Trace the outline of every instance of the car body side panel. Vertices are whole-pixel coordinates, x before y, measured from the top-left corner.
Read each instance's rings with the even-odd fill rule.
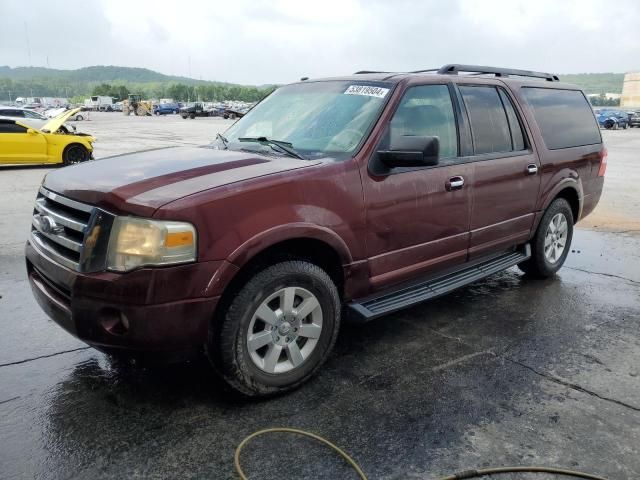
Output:
[[[226,260],[240,269],[258,253],[275,244],[290,239],[312,239],[321,241],[334,249],[338,254],[344,267],[349,271],[365,256],[365,228],[361,181],[355,161],[335,162],[329,161],[324,163],[299,170],[293,175],[289,172],[248,180],[239,185],[233,184],[190,195],[165,205],[156,212],[154,218],[188,221],[205,230],[199,232],[199,261]],[[356,292],[366,291],[369,286],[365,283],[354,286],[346,285],[345,290]],[[236,190],[241,187],[244,195],[236,196]],[[362,283],[362,275],[356,271],[353,278],[359,278]]]
[[[569,188],[574,190],[579,200],[579,209],[582,213],[585,195],[595,195],[599,198],[603,185],[602,177],[597,177],[600,164],[600,152],[604,148],[602,143],[575,147],[550,150],[545,144],[531,108],[519,89],[509,84],[510,89],[517,101],[527,123],[540,160],[540,189],[535,208],[536,212],[543,212],[562,190]],[[537,215],[532,227],[531,236],[535,233],[541,215]],[[576,221],[583,217],[581,212]],[[553,84],[544,86],[555,88]],[[598,124],[594,117],[594,124]]]
[[[14,164],[43,163],[48,160],[48,147],[45,135],[35,130],[31,130],[33,133],[0,133],[0,164]],[[17,122],[15,123],[25,128],[30,128]]]

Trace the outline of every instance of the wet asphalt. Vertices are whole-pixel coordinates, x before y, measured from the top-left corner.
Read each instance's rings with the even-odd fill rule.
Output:
[[[3,268],[0,277],[0,479],[171,478],[233,479],[233,451],[243,437],[260,428],[283,426],[306,429],[322,435],[348,450],[372,479],[431,478],[450,472],[493,465],[526,464],[555,465],[597,473],[613,479],[634,479],[640,476],[640,236],[577,230],[567,263],[556,277],[542,281],[527,280],[514,268],[434,301],[362,326],[347,325],[342,331],[334,353],[316,378],[291,394],[265,401],[247,401],[234,396],[215,378],[205,361],[148,369],[116,363],[69,336],[44,316],[31,296],[20,255],[0,256]],[[275,435],[256,440],[241,458],[251,479],[340,479],[356,478],[339,458],[309,440]]]
[[[610,162],[602,203],[582,226],[614,230],[608,233],[578,229],[565,267],[553,278],[542,281],[527,280],[514,268],[441,298],[362,326],[344,325],[333,355],[314,379],[291,394],[266,401],[248,401],[237,397],[215,378],[204,358],[185,364],[146,369],[116,362],[84,345],[47,319],[34,301],[27,282],[22,250],[28,230],[34,195],[45,169],[0,170],[0,384],[0,479],[234,479],[233,450],[245,436],[259,429],[279,426],[303,428],[324,436],[345,449],[360,463],[370,479],[433,479],[450,472],[496,465],[554,465],[591,472],[621,480],[640,479],[640,215],[637,190],[640,130],[627,131],[605,132]],[[97,135],[96,158],[159,145],[205,143],[229,124],[219,119],[135,118],[97,114],[78,128]],[[250,479],[349,479],[357,477],[331,451],[308,440],[277,434],[255,440],[241,459]],[[508,479],[556,478],[544,476],[502,476]]]

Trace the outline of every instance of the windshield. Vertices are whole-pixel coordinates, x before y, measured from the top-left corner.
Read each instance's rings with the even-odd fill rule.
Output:
[[[392,85],[380,82],[324,81],[297,84],[281,87],[257,105],[225,132],[228,148],[233,149],[258,150],[262,152],[274,151],[268,144],[257,142],[248,143],[239,139],[263,137],[273,141],[288,142],[303,158],[318,158],[323,157],[346,158],[356,149],[377,118],[390,92]],[[224,148],[219,140],[217,146]]]

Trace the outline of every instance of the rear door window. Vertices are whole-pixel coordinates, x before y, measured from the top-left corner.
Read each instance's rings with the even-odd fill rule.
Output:
[[[513,151],[511,133],[506,112],[496,88],[492,86],[459,86],[468,113],[473,137],[475,155]]]
[[[578,90],[566,90],[532,87],[523,87],[522,92],[526,100],[531,107],[536,121],[539,127],[546,146],[549,150],[575,147],[601,143],[601,136],[592,110],[587,100],[582,92]]]
[[[12,117],[18,117],[23,118],[24,114],[22,110],[14,109],[8,109],[3,111],[2,115]]]
[[[522,126],[517,115],[513,104],[505,91],[499,88],[499,93],[505,109],[508,118],[512,139],[512,149],[515,151],[520,151],[525,149],[526,147],[525,137],[522,128]]]

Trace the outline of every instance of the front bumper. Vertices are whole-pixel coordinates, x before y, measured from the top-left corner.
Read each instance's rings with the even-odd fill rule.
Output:
[[[28,242],[26,248],[27,272],[34,296],[41,307],[53,320],[70,333],[90,345],[103,350],[125,350],[131,352],[148,352],[177,353],[197,350],[205,344],[209,325],[219,298],[218,296],[206,296],[209,283],[223,262],[206,262],[156,269],[142,269],[125,274],[106,272],[83,274],[62,266],[53,261]]]

